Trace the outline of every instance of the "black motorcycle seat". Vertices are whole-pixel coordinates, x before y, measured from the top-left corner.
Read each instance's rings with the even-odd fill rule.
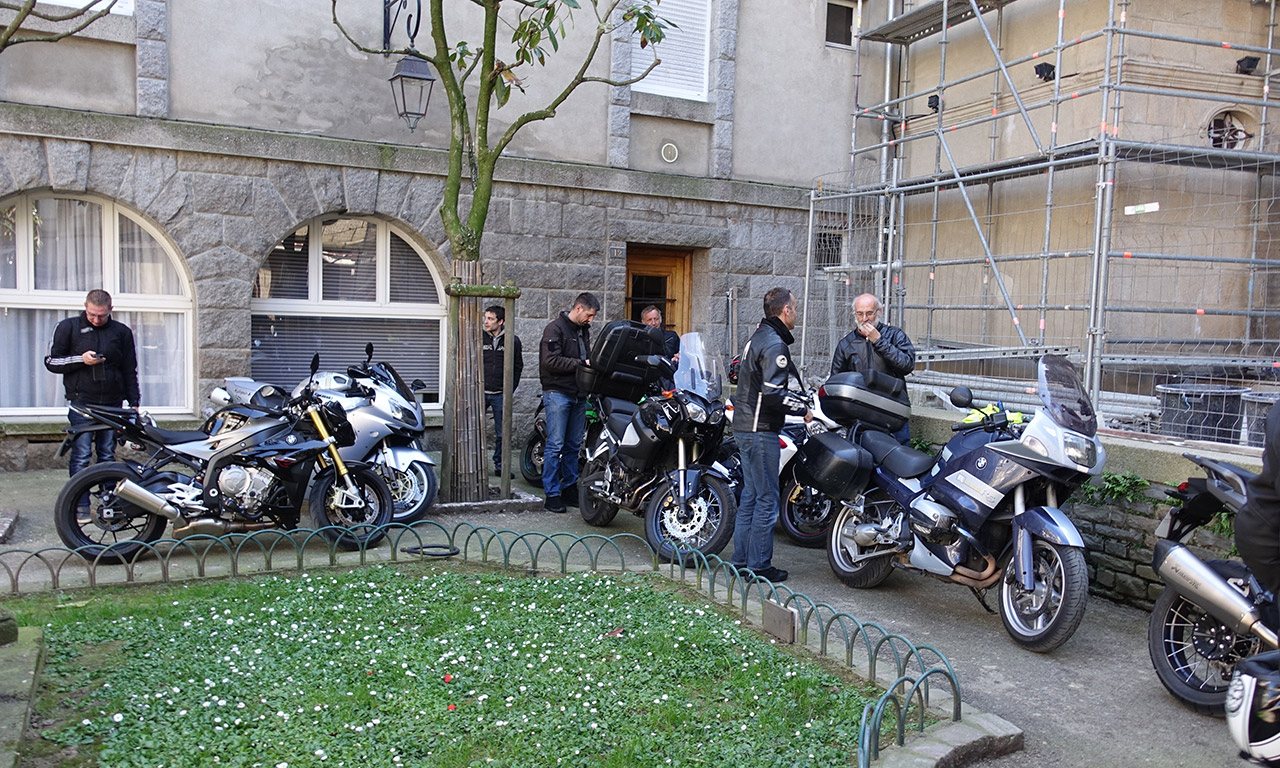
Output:
[[[621,414],[629,417],[635,414],[639,407],[638,404],[625,400],[617,398],[606,397],[602,399],[603,409],[606,417],[611,417],[617,414]]]
[[[621,437],[625,432],[632,419],[632,414],[622,413],[615,413],[606,417],[606,427],[610,433],[616,436]]]
[[[879,431],[867,430],[858,437],[858,443],[870,453],[876,465],[885,467],[888,471],[901,478],[913,478],[923,475],[931,470],[935,462],[934,457],[901,444],[891,435]]]
[[[162,429],[151,425],[144,425],[144,432],[149,437],[165,444],[173,444],[207,440],[209,436],[201,430],[182,431]]]

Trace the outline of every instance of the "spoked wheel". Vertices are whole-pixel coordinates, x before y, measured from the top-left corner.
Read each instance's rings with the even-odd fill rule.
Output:
[[[645,539],[664,561],[671,562],[676,559],[675,545],[699,551],[706,555],[718,554],[732,538],[736,505],[728,488],[719,478],[703,475],[699,492],[682,507],[677,496],[677,491],[666,481],[656,490],[647,504],[644,521]]]
[[[1033,539],[1032,561],[1035,587],[1029,592],[1020,587],[1011,568],[1007,569],[1000,586],[1000,614],[1007,632],[1021,646],[1035,652],[1045,653],[1054,650],[1069,639],[1082,621],[1088,597],[1088,581],[1084,554],[1079,548],[1062,546],[1038,539]]]
[[[140,476],[124,462],[110,462],[90,466],[79,472],[64,486],[55,503],[54,517],[55,527],[66,547],[77,550],[88,559],[104,563],[123,564],[133,559],[145,546],[161,538],[167,525],[167,519],[118,498],[115,493],[116,486],[123,478],[142,484]],[[88,494],[88,515],[80,515],[77,508]]]
[[[1236,663],[1261,651],[1261,643],[1256,637],[1239,635],[1199,606],[1167,586],[1155,602],[1148,626],[1148,650],[1159,680],[1172,695],[1197,712],[1219,716],[1224,714],[1226,698]],[[1212,560],[1204,563],[1249,598],[1249,570],[1239,561]]]
[[[891,540],[888,526],[901,511],[900,507],[878,488],[864,497],[862,510],[843,503],[835,515],[827,540],[827,553],[829,566],[840,581],[847,586],[860,589],[874,588],[884,582],[892,574],[893,554],[883,554],[873,557],[866,556],[898,548],[896,540]]]
[[[325,529],[323,535],[343,549],[354,550],[375,546],[385,535],[385,526],[391,519],[393,504],[391,493],[380,475],[369,467],[352,468],[349,473],[355,485],[354,491],[348,488],[346,482],[340,479],[332,467],[316,477],[308,501],[313,524],[316,529]]]
[[[780,497],[779,527],[793,541],[802,547],[819,548],[825,545],[833,525],[839,504],[815,489],[792,480],[784,485]]]
[[[435,500],[438,489],[438,481],[433,467],[421,462],[412,462],[407,470],[387,469],[386,481],[392,496],[394,509],[392,515],[392,520],[397,523],[410,524],[422,518]]]

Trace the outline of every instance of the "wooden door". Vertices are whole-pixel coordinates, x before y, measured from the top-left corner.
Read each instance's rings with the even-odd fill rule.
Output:
[[[646,306],[655,305],[663,309],[664,327],[680,334],[690,331],[690,304],[691,264],[690,253],[685,251],[629,246],[627,250],[626,297],[625,317],[639,322],[641,313]]]

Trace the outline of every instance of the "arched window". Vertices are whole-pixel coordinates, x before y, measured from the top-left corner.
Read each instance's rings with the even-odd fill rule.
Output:
[[[442,285],[429,259],[386,221],[371,218],[323,216],[308,221],[274,247],[259,269],[253,292],[251,373],[255,379],[290,387],[307,377],[312,354],[320,353],[322,370],[340,370],[364,360],[365,343],[373,343],[375,360],[391,361],[406,382],[419,378],[427,385],[421,390],[424,406],[441,405],[445,314]]]
[[[113,295],[113,317],[131,327],[136,339],[142,406],[152,413],[192,413],[193,390],[192,302],[190,285],[180,261],[156,230],[134,213],[102,197],[38,194],[22,194],[0,202],[0,362],[0,416],[40,416],[66,413],[62,379],[42,366],[57,322],[82,311],[87,291],[101,287]]]

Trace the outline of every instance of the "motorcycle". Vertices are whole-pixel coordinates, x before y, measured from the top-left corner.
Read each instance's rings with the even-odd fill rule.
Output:
[[[674,372],[675,390],[652,392],[640,403],[606,396],[602,400],[604,419],[600,434],[587,453],[587,463],[580,481],[581,516],[588,525],[607,526],[621,509],[643,516],[645,539],[666,562],[677,559],[676,546],[716,555],[731,541],[736,505],[726,476],[711,465],[722,440],[726,423],[724,405],[718,401],[722,386],[716,363],[705,350],[699,333],[681,336],[681,358]],[[657,353],[640,356],[624,354],[614,356],[639,363],[645,370],[639,377],[649,384],[672,374],[671,361]],[[600,364],[593,350],[593,377],[604,379],[620,373]],[[656,350],[662,351],[659,335]]]
[[[858,387],[833,377],[818,391],[826,412],[854,426],[854,442],[870,455],[873,467],[871,491],[844,497],[828,545],[828,563],[840,581],[854,588],[872,588],[886,581],[895,566],[970,587],[986,609],[985,590],[999,589],[999,612],[1006,631],[1020,646],[1036,652],[1049,652],[1068,640],[1080,624],[1087,604],[1088,582],[1082,536],[1058,507],[1079,485],[1101,473],[1106,453],[1096,437],[1097,423],[1093,408],[1073,369],[1064,356],[1044,355],[1038,364],[1038,391],[1043,405],[1026,425],[1012,424],[1004,411],[985,414],[976,422],[954,424],[954,435],[937,458],[900,444],[885,432],[856,426],[878,399],[873,382]],[[974,407],[968,387],[957,387],[950,396],[957,408]],[[902,422],[883,421],[879,426],[887,431]]]
[[[438,491],[435,463],[422,447],[425,434],[425,421],[421,406],[393,366],[384,362],[372,362],[373,344],[365,344],[366,359],[362,364],[348,367],[346,372],[321,372],[297,384],[292,393],[296,398],[309,384],[320,399],[335,399],[344,408],[355,434],[355,442],[338,450],[344,461],[367,462],[382,475],[392,494],[393,501],[392,522],[410,524],[422,518],[434,502]],[[209,398],[219,405],[248,404],[256,391],[268,385],[248,378],[233,377],[225,380],[223,388],[215,389]],[[415,388],[420,388],[422,382],[414,382]]]
[[[1182,455],[1203,469],[1205,477],[1192,477],[1167,494],[1182,503],[1171,508],[1157,528],[1152,567],[1167,585],[1154,603],[1148,627],[1148,651],[1160,682],[1176,698],[1197,712],[1223,716],[1235,665],[1246,657],[1280,646],[1276,631],[1262,622],[1262,614],[1275,615],[1275,596],[1264,589],[1241,561],[1229,560],[1200,561],[1184,543],[1194,531],[1222,513],[1236,514],[1245,503],[1247,483],[1254,475],[1239,466],[1188,453]]]
[[[145,462],[121,461],[92,465],[74,475],[60,492],[54,508],[56,530],[64,543],[88,559],[117,564],[128,562],[149,544],[160,539],[171,521],[174,538],[297,528],[305,495],[313,524],[331,542],[349,551],[374,546],[383,538],[392,508],[391,493],[379,474],[365,464],[343,461],[337,448],[354,443],[355,434],[341,404],[318,397],[310,387],[289,401],[274,387],[264,387],[248,405],[229,406],[210,417],[200,431],[174,431],[157,428],[148,417],[132,409],[93,405],[73,406],[93,422],[71,427],[61,450],[65,453],[77,433],[113,429],[118,442],[128,442],[151,453]],[[76,510],[86,496],[90,503],[89,514],[81,517]],[[313,359],[312,372],[318,367],[318,357]]]
[[[534,424],[522,453],[521,473],[525,481],[536,487],[541,488],[546,436],[546,425],[543,405],[540,401],[534,415]],[[582,443],[584,448],[592,444],[598,436],[603,423],[603,419],[599,397],[589,395],[587,399],[586,420],[587,430]],[[585,452],[579,456],[580,470],[585,463]]]

